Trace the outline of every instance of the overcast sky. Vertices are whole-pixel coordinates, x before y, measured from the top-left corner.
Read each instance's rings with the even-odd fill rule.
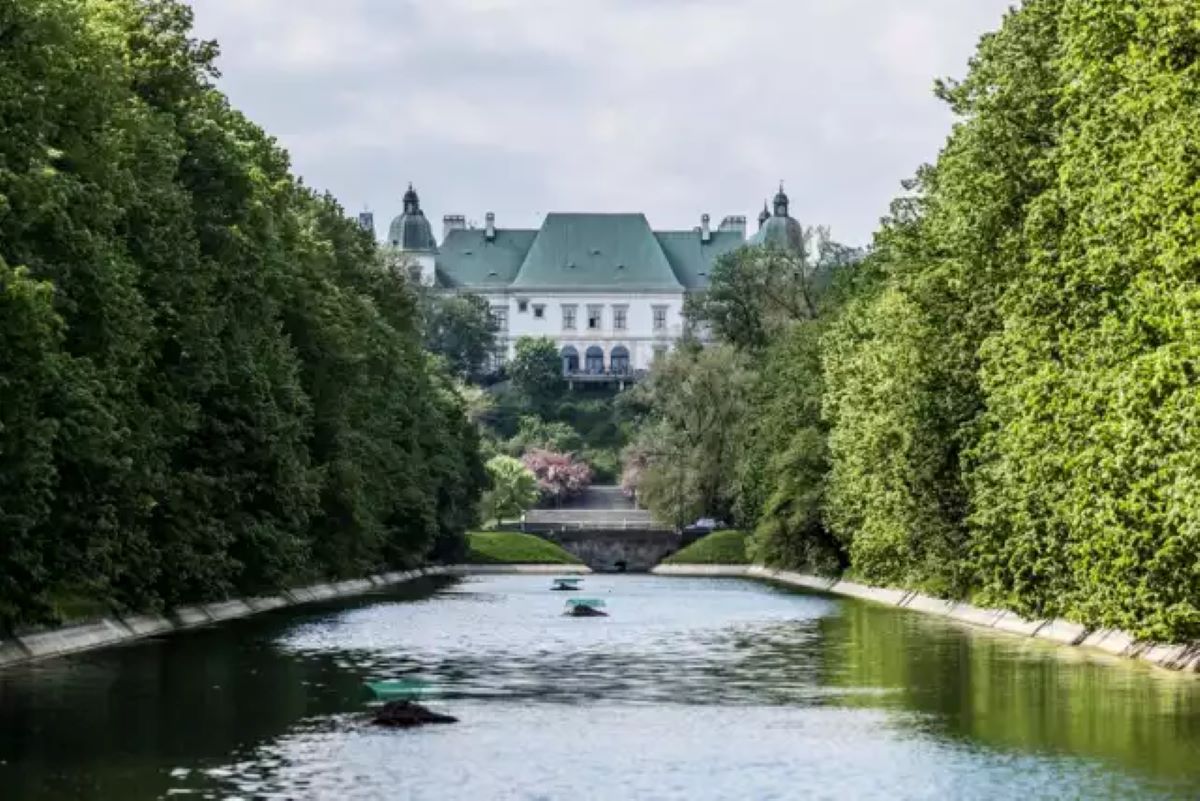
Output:
[[[442,214],[461,213],[477,223],[492,209],[502,227],[536,227],[547,211],[644,211],[656,228],[687,228],[698,224],[700,214],[755,216],[782,178],[792,199],[792,214],[806,224],[828,223],[842,242],[866,244],[901,180],[935,157],[953,121],[930,91],[935,76],[961,77],[980,35],[996,28],[1011,0],[194,0],[198,35],[221,42],[222,87],[237,106],[279,139],[309,185],[332,191],[352,213],[370,207],[381,230],[397,211],[408,180],[414,183],[439,236]]]

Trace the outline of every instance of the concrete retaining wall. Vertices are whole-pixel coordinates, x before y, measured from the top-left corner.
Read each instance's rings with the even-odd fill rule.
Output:
[[[9,640],[0,640],[0,667],[111,646],[142,638],[238,618],[299,603],[360,594],[375,588],[398,584],[422,576],[445,574],[451,570],[442,566],[413,571],[396,573],[336,584],[322,584],[291,590],[278,597],[230,600],[202,605],[179,607],[164,615],[137,615],[121,616],[25,634]]]
[[[107,647],[142,638],[244,617],[274,609],[317,601],[361,595],[373,590],[397,585],[426,576],[460,576],[472,574],[517,574],[550,575],[583,574],[592,572],[584,565],[456,565],[429,567],[417,570],[393,572],[332,584],[321,584],[291,589],[275,597],[237,599],[201,605],[179,607],[164,615],[139,615],[121,616],[25,634],[9,640],[0,640],[0,669],[11,665]]]
[[[1114,655],[1136,659],[1170,670],[1200,673],[1200,643],[1185,645],[1167,645],[1137,641],[1125,632],[1107,629],[1090,630],[1083,625],[1062,619],[1028,620],[1006,610],[986,609],[902,590],[872,587],[851,582],[755,566],[719,565],[662,565],[651,571],[657,575],[742,577],[773,581],[788,585],[890,605],[1019,636],[1030,637],[1064,645],[1098,649]]]

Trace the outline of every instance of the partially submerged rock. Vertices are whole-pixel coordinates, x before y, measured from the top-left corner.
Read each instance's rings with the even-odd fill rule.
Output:
[[[377,711],[372,724],[388,727],[406,728],[430,724],[445,724],[458,722],[455,717],[434,712],[419,704],[406,700],[400,700],[387,703]]]

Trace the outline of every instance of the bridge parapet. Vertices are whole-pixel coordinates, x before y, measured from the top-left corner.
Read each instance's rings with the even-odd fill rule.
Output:
[[[556,543],[583,561],[588,567],[597,572],[647,572],[681,547],[682,536],[678,532],[661,528],[655,529],[604,530],[586,529],[562,529],[555,531],[537,532],[542,536]]]
[[[648,511],[639,509],[616,487],[598,487],[592,488],[565,508],[530,510],[521,523],[503,527],[541,536],[556,543],[582,560],[591,569],[598,572],[630,571],[635,572],[648,571],[681,547],[682,536],[672,528],[656,522]]]

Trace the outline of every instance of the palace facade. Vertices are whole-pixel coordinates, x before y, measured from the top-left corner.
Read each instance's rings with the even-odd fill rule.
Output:
[[[714,228],[707,213],[693,230],[654,231],[642,213],[549,213],[538,230],[500,228],[489,211],[484,228],[467,227],[464,215],[445,215],[440,244],[422,210],[417,192],[410,186],[403,199],[403,211],[390,224],[386,245],[403,254],[421,283],[451,292],[469,292],[487,298],[499,330],[496,368],[512,357],[517,339],[524,337],[548,337],[557,343],[567,377],[581,381],[631,377],[649,368],[654,359],[672,349],[684,335],[683,303],[688,294],[706,289],[715,260],[745,245],[768,245],[799,249],[803,238],[801,226],[788,215],[788,199],[781,186],[770,213],[764,205],[757,232],[748,239],[745,216],[727,216]],[[363,226],[372,226],[369,216],[363,216]]]

